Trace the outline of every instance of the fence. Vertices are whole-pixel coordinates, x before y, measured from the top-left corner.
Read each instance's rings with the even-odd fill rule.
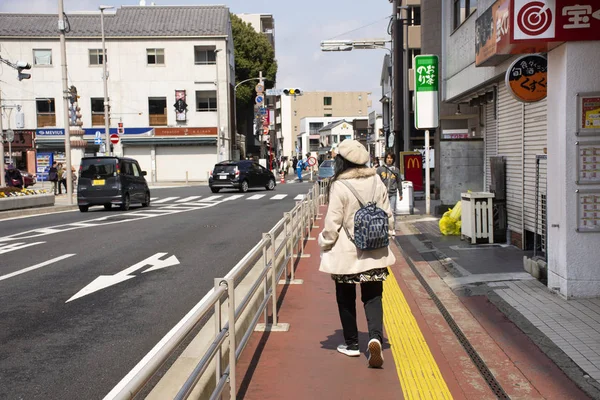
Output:
[[[203,376],[210,371],[210,364],[214,361],[216,385],[209,399],[219,399],[229,382],[230,399],[235,399],[237,387],[235,367],[261,316],[267,330],[285,330],[285,324],[279,322],[277,312],[277,287],[278,283],[289,284],[295,282],[294,257],[301,255],[319,210],[319,206],[327,204],[328,181],[316,183],[302,200],[275,225],[268,233],[264,233],[260,242],[223,278],[216,278],[214,288],[197,304],[189,318],[169,332],[104,399],[130,399],[140,392],[146,383],[170,357],[198,323],[213,312],[215,329],[212,342],[175,397],[179,400],[187,399]],[[263,298],[238,342],[236,333],[236,324],[255,296],[262,288]],[[259,267],[260,272],[243,298],[236,307],[235,300],[236,283],[252,269]],[[225,316],[222,310],[221,303],[227,302]],[[271,304],[271,323],[268,317],[269,303]],[[224,350],[229,352],[228,357],[223,359]],[[285,273],[285,280],[281,279]]]

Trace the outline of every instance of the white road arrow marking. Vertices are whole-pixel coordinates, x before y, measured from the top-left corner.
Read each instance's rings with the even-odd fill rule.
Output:
[[[135,275],[128,275],[146,266],[150,265],[151,267],[143,272],[147,272],[164,268],[180,264],[178,260],[174,255],[165,260],[159,259],[169,253],[158,253],[140,262],[113,275],[101,275],[65,302],[67,303],[71,301],[125,281],[135,277]]]
[[[10,244],[0,245],[0,254],[4,254],[10,252],[22,249],[28,247],[40,244],[47,243],[45,242],[37,242],[33,243],[12,243]]]
[[[20,270],[6,275],[0,276],[0,281],[5,280],[24,273],[49,265],[67,258],[69,258],[75,255],[76,254],[66,254],[62,256],[60,256],[55,258],[30,267],[25,268]]]

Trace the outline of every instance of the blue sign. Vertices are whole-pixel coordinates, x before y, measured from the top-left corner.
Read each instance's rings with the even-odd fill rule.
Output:
[[[36,136],[64,136],[65,132],[64,129],[55,128],[52,128],[48,129],[37,129],[36,132]]]
[[[264,97],[260,95],[256,96],[255,100],[256,104],[260,104],[264,102]]]
[[[260,114],[262,115],[266,115],[267,113],[267,108],[260,108]]]
[[[96,137],[94,140],[94,144],[98,145],[102,144],[102,139],[100,137]]]
[[[100,131],[96,131],[95,134],[95,139],[98,140],[101,138],[101,133]]]
[[[149,127],[142,127],[140,128],[124,128],[124,135],[128,135],[150,134],[153,128]],[[101,135],[105,134],[105,128],[84,128],[85,135],[91,135],[95,136],[99,131]],[[110,128],[110,134],[118,134],[117,129],[119,128]]]

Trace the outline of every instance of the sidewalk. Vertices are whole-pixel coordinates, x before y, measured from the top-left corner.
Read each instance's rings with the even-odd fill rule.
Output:
[[[403,398],[462,399],[496,399],[498,395],[484,378],[436,304],[434,297],[439,298],[450,316],[489,369],[489,375],[512,399],[579,399],[588,398],[529,339],[508,330],[508,338],[496,329],[504,317],[500,312],[477,303],[479,313],[473,313],[444,283],[428,263],[422,260],[412,261],[412,256],[394,245],[397,262],[389,268],[392,273],[384,285],[385,364],[381,370],[367,368],[366,355],[350,358],[338,353],[335,348],[343,341],[333,283],[327,274],[319,272],[319,248],[316,240],[309,240],[296,268],[296,278],[305,280],[302,285],[279,286],[279,321],[291,324],[289,332],[254,332],[238,364],[238,399],[306,399],[310,398],[353,399],[399,399]],[[361,351],[366,353],[367,331],[364,313],[359,299],[357,306]],[[434,293],[428,293],[416,274],[422,276]],[[315,239],[322,228],[315,227],[310,236]],[[400,235],[400,242],[408,239]]]

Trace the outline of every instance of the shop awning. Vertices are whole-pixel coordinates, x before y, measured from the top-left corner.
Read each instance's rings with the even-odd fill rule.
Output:
[[[217,142],[217,138],[212,136],[207,137],[199,136],[190,136],[186,137],[145,137],[141,138],[133,137],[121,137],[121,139],[123,146],[137,146],[160,145],[193,145],[216,146]]]

